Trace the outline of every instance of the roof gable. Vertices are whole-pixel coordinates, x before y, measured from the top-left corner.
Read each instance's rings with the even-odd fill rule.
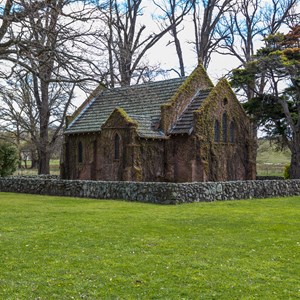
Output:
[[[212,105],[215,102],[217,102],[227,98],[234,102],[235,106],[235,108],[239,110],[247,119],[248,117],[244,109],[241,104],[237,98],[230,85],[226,79],[221,79],[217,84],[210,92],[206,99],[203,102],[202,106],[198,108],[197,112],[202,113],[206,110],[207,107]]]
[[[78,113],[76,111],[74,120],[66,127],[65,134],[72,134],[94,132],[100,132],[104,127],[117,128],[122,125],[115,122],[126,122],[127,125],[136,125],[137,132],[140,137],[149,138],[161,138],[166,137],[170,134],[192,134],[194,126],[194,111],[200,109],[205,102],[210,90],[215,89],[206,72],[202,66],[198,65],[191,75],[187,77],[130,86],[126,86],[112,89],[96,89],[94,93],[85,102],[85,107]],[[121,120],[117,116],[122,116]]]
[[[115,108],[103,125],[102,124],[101,129],[108,128],[122,128],[126,126],[136,126],[137,128],[137,122],[130,117],[122,108]]]
[[[213,136],[215,120],[222,122],[223,116],[225,112],[229,120],[237,123],[240,128],[243,128],[243,130],[251,130],[250,120],[238,99],[229,84],[226,79],[221,79],[217,84],[211,91],[200,107],[194,112],[194,123],[193,128],[197,135],[207,138]]]
[[[147,118],[147,124],[154,128],[152,123],[159,122],[161,110],[160,106],[169,100],[175,93],[177,89],[181,86],[185,79],[186,78],[178,78],[168,80],[138,85],[122,87],[113,89],[102,90],[96,97],[92,99],[73,121],[69,124],[65,131],[65,134],[91,132],[100,131],[102,126],[115,108],[119,107],[125,110],[130,117],[136,120],[144,120],[141,125],[146,125],[145,122]],[[151,128],[147,127],[150,132]]]
[[[168,102],[162,105],[162,112],[161,116],[162,120],[161,124],[162,126],[162,130],[166,133],[172,132],[173,128],[184,113],[201,92],[209,90],[214,86],[202,65],[199,64],[195,70],[192,73],[183,83],[173,96],[172,96]],[[192,121],[189,123],[189,127],[194,126]],[[203,101],[199,101],[198,105],[201,105]],[[197,109],[198,107],[194,105],[193,109]]]

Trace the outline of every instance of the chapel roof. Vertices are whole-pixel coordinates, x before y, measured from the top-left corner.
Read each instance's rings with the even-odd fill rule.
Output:
[[[71,134],[97,132],[101,131],[101,127],[116,108],[122,108],[130,118],[138,123],[137,132],[140,137],[151,138],[163,138],[167,135],[159,128],[159,124],[161,116],[161,105],[168,103],[172,97],[181,87],[187,79],[187,77],[178,78],[129,86],[120,87],[112,89],[106,89],[98,90],[95,96],[91,99],[67,127],[65,131],[66,134]],[[208,94],[208,91],[202,91],[198,90],[181,115],[169,131],[169,134],[182,134],[186,133],[190,134],[193,128],[193,111],[200,107],[200,106]]]

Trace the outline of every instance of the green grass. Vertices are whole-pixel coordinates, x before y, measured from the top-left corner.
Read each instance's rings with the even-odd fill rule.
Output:
[[[0,283],[0,299],[296,299],[300,297],[299,267],[300,253],[300,197],[244,201],[234,201],[165,206],[117,201],[93,200],[7,193],[0,193],[0,258],[1,262]]]

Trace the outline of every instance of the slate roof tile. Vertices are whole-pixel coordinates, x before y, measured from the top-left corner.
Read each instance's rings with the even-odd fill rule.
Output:
[[[66,134],[91,132],[100,131],[107,118],[117,106],[124,109],[129,116],[139,122],[139,133],[143,136],[155,136],[160,137],[161,133],[153,129],[152,123],[160,118],[160,106],[169,100],[184,81],[187,78],[177,78],[168,80],[137,85],[104,90],[94,98],[74,120],[68,126],[65,131]]]
[[[94,132],[100,131],[102,126],[113,111],[117,107],[123,108],[130,117],[138,123],[137,131],[140,137],[151,138],[165,138],[164,134],[158,127],[160,119],[161,105],[167,102],[175,93],[178,88],[182,85],[186,78],[177,78],[168,80],[112,89],[103,90],[95,97],[91,101],[69,125],[64,132],[70,134]],[[170,134],[180,134],[191,133],[193,124],[193,111],[200,107],[204,100],[208,96],[208,91],[202,91],[195,96],[170,131]]]
[[[183,113],[178,119],[176,123],[173,126],[170,131],[171,134],[183,134],[187,133],[190,134],[193,129],[193,112],[199,108],[207,97],[209,93],[209,90],[205,91],[199,91],[191,101]]]

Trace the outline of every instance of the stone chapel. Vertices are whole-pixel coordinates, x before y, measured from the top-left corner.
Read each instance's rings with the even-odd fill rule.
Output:
[[[256,177],[255,144],[250,120],[246,114],[227,81],[222,79],[214,86],[202,66],[200,64],[188,77],[172,79],[129,86],[107,89],[100,85],[72,116],[68,117],[64,135],[64,146],[61,164],[61,177],[67,179],[118,181],[179,182],[209,181],[250,180]]]

